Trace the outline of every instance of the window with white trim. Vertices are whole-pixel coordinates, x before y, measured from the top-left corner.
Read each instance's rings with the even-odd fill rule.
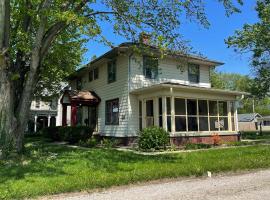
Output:
[[[200,77],[200,70],[199,65],[195,64],[193,64],[189,63],[188,66],[188,78],[189,82],[194,83],[199,83]]]
[[[145,77],[150,79],[154,79],[157,78],[158,74],[158,58],[147,56],[143,56],[143,72]]]
[[[119,99],[117,98],[118,99],[108,100],[104,103],[106,104],[105,111],[106,114],[105,119],[105,124],[108,125],[119,125]]]

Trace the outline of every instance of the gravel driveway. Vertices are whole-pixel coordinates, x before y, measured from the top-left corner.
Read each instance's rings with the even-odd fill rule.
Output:
[[[139,185],[134,185],[112,188],[101,192],[87,193],[86,192],[65,194],[43,198],[44,199],[54,199],[61,200],[59,199],[72,200],[138,200],[191,200],[225,200],[223,199],[230,200],[234,199],[241,200],[270,200],[270,169],[261,171],[235,175],[221,175],[210,178],[194,178],[178,180],[170,180],[147,183]]]

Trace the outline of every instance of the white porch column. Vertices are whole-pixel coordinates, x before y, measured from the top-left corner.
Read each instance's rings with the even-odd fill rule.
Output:
[[[159,99],[160,98],[156,97],[154,99],[154,125],[158,127],[159,127]]]
[[[175,105],[174,96],[171,96],[170,100],[171,98],[171,134],[173,135],[175,132]]]
[[[48,127],[50,127],[50,122],[51,116],[49,114],[48,119]]]
[[[167,108],[166,103],[166,96],[162,96],[162,125],[163,129],[167,131],[167,119],[166,106]]]
[[[231,109],[231,102],[229,101],[227,101],[227,105],[228,117],[228,130],[231,131],[233,130],[232,123],[230,122],[232,122],[231,118],[232,120]]]
[[[234,110],[235,108],[235,118],[234,116],[235,124],[235,129],[238,133],[239,129],[238,122],[238,112],[236,106],[235,106]]]
[[[146,128],[146,101],[144,100],[142,100],[142,128]]]
[[[37,132],[37,115],[35,115],[34,118],[34,132]]]

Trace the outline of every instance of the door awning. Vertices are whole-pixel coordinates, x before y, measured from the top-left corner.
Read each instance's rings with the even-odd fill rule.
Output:
[[[69,90],[65,90],[63,95],[60,101],[62,105],[72,105],[89,106],[97,106],[100,102],[101,100],[97,94],[93,91],[87,91]]]

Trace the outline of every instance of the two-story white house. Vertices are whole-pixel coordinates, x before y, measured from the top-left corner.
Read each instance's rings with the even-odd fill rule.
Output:
[[[151,53],[136,53],[132,47],[136,43],[123,43],[94,60],[79,70],[70,77],[70,82],[71,90],[65,92],[61,100],[63,106],[62,119],[62,124],[67,126],[67,113],[71,112],[71,125],[82,124],[92,126],[100,135],[126,139],[130,141],[138,136],[139,131],[145,127],[156,126],[162,127],[170,133],[171,141],[178,145],[187,142],[193,142],[212,143],[212,134],[219,134],[221,139],[228,141],[237,141],[237,110],[234,103],[245,93],[234,91],[230,91],[211,88],[210,79],[210,69],[223,64],[219,62],[206,59],[194,56],[185,56],[181,54],[167,54],[161,58],[157,56],[155,47]]]

